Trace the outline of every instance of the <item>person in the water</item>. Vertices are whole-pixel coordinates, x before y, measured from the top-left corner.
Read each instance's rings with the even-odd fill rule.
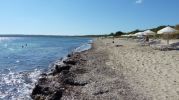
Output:
[[[22,45],[22,48],[27,47],[27,44],[24,45],[26,46]]]

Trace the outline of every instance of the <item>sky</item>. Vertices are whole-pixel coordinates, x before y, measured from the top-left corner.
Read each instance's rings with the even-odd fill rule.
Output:
[[[156,27],[160,25],[174,25],[179,24],[179,0],[0,0],[0,34],[26,34],[31,35],[29,34],[36,35],[75,35],[104,34],[108,34],[112,32],[121,31],[128,32],[137,29],[146,29]]]

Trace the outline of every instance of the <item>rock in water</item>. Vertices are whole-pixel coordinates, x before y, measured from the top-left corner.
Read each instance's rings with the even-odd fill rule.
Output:
[[[38,85],[36,85],[32,92],[32,96],[35,95],[43,93],[42,92],[42,87]]]

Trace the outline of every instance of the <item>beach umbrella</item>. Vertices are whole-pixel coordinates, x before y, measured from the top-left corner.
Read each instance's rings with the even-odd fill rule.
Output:
[[[149,41],[149,35],[155,35],[155,32],[154,32],[150,30],[147,30],[143,32],[143,34],[145,37],[145,41]]]
[[[138,32],[134,34],[134,36],[141,37],[143,37],[143,32]]]
[[[128,35],[129,37],[133,35],[131,34]]]
[[[127,36],[135,36],[135,34],[130,34]]]
[[[179,32],[173,28],[172,28],[168,26],[169,27],[166,27],[158,31],[157,34],[173,34],[177,32]]]
[[[139,32],[135,33],[136,36],[140,36],[143,35],[143,32]]]
[[[169,44],[169,36],[170,34],[174,34],[178,32],[178,31],[173,28],[172,28],[168,26],[169,27],[166,27],[158,31],[157,34],[162,34],[167,35],[167,44]]]
[[[155,35],[156,33],[150,30],[147,30],[143,32],[143,35]]]
[[[129,35],[122,35],[120,36],[126,37]]]

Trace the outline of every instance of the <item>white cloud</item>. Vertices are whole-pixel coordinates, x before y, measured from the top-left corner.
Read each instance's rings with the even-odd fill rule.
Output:
[[[137,1],[134,3],[139,4],[143,3],[143,0],[135,0]]]

